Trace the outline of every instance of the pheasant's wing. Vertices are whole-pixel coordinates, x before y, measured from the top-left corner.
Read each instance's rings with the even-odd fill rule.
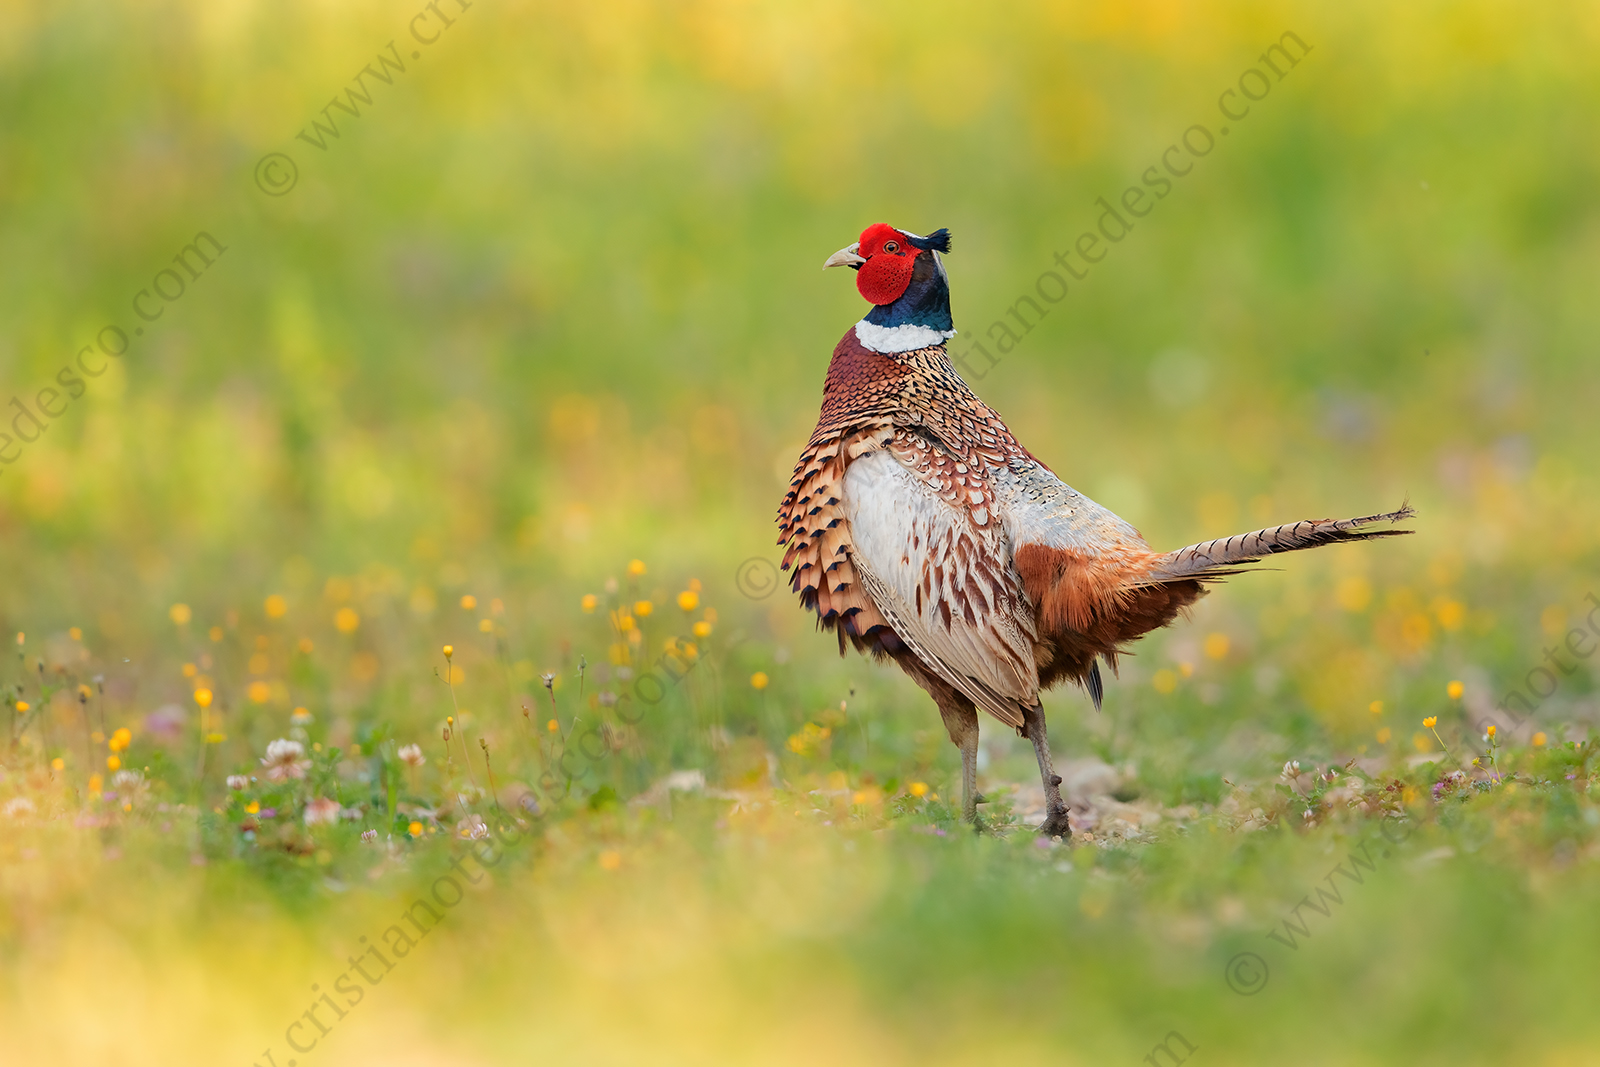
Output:
[[[841,656],[845,651],[847,639],[862,651],[876,655],[897,653],[902,650],[888,622],[875,607],[852,563],[852,532],[843,504],[845,471],[853,459],[865,453],[888,445],[894,431],[882,426],[817,436],[802,453],[779,513],[780,544],[786,546],[783,568],[791,571],[790,583],[804,607],[816,611],[821,625],[837,634]]]
[[[912,468],[917,452],[928,453],[926,441],[905,449],[897,439],[896,449],[860,455],[845,471],[842,503],[849,521],[853,566],[876,606],[899,637],[925,664],[995,717],[1015,727],[1023,726],[1023,710],[1039,704],[1032,615],[1011,560],[1010,547],[1001,523],[975,520],[973,510],[987,505],[970,498],[955,501],[942,480]]]
[[[992,470],[992,479],[1001,514],[1009,535],[1018,544],[1035,544],[1078,553],[1087,559],[1114,558],[1149,549],[1137,530],[1119,516],[1061,481],[1052,471],[1028,457],[1012,457],[1007,463]]]

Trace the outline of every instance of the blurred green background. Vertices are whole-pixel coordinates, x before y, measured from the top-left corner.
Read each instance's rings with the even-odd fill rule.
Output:
[[[1568,785],[1485,798],[1484,832],[1427,813],[1425,714],[1457,745],[1593,607],[1600,533],[1597,478],[1600,15],[1588,4],[888,3],[359,3],[8,3],[0,59],[0,434],[108,323],[137,327],[130,302],[202,230],[228,249],[12,462],[0,462],[0,630],[27,633],[12,675],[105,680],[104,709],[174,767],[162,788],[204,812],[305,705],[318,742],[432,741],[449,708],[437,648],[454,642],[468,720],[497,745],[517,745],[523,703],[576,715],[579,656],[591,696],[652,661],[678,622],[709,621],[700,669],[556,810],[544,841],[335,1041],[340,1062],[500,1064],[533,1052],[560,1063],[1138,1062],[1169,1028],[1188,1034],[1207,1063],[1600,1063],[1587,1006],[1600,884],[1587,762],[1549,764],[1600,715],[1591,664],[1579,663],[1513,740],[1528,771]],[[1418,507],[1415,538],[1285,559],[1277,572],[1234,580],[1127,660],[1098,716],[1076,690],[1046,700],[1058,754],[1106,761],[1147,798],[1221,812],[1232,785],[1270,782],[1284,760],[1388,762],[1427,827],[1263,998],[1235,999],[1217,977],[1234,941],[1267,927],[1370,828],[1243,835],[1204,821],[1139,847],[1038,852],[1024,834],[978,841],[786,820],[696,800],[666,823],[580,801],[605,784],[626,801],[675,768],[800,796],[840,775],[852,791],[921,779],[949,791],[956,763],[929,701],[894,670],[838,657],[786,593],[751,600],[734,583],[742,560],[779,559],[772,516],[815,415],[830,349],[866,305],[822,260],[873,222],[955,233],[949,267],[957,328],[982,332],[1192,124],[1218,128],[1217,97],[1289,30],[1314,49],[975,387],[1037,456],[1165,548],[1291,519]],[[198,852],[149,819],[109,846],[67,815],[0,826],[6,966],[0,1044],[26,1060],[248,1061],[347,950],[329,948],[406,894],[411,872],[351,893]],[[82,784],[97,764],[70,700],[31,757],[11,757],[0,795]],[[191,774],[198,746],[152,736],[148,713],[171,702],[192,712],[193,662],[218,692],[210,779]],[[320,150],[300,138],[367,63],[369,97]],[[985,772],[996,782],[1029,780],[1028,752],[985,726]],[[281,197],[257,187],[258,159],[290,155],[298,182]],[[651,600],[639,643],[608,630],[606,609]],[[839,727],[826,754],[789,746],[808,721]],[[633,848],[620,872],[594,866],[596,849]],[[673,601],[699,581],[692,620]]]

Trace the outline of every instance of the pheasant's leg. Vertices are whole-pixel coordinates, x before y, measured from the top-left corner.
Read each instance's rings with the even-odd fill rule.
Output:
[[[1040,828],[1040,833],[1051,836],[1064,836],[1070,833],[1067,808],[1060,794],[1061,777],[1053,772],[1052,761],[1047,739],[1045,719],[1041,705],[1024,711],[1025,734],[1033,743],[1045,793],[1047,810],[1045,819]]]
[[[981,799],[977,792],[977,759],[979,735],[978,717],[975,705],[963,694],[913,660],[903,658],[899,664],[913,680],[933,697],[952,741],[962,753],[962,817],[970,823],[977,825],[977,805]]]
[[[977,805],[980,799],[977,790],[977,758],[979,731],[976,709],[970,702],[951,701],[939,702],[941,714],[952,741],[962,753],[962,818],[970,823],[977,824]]]
[[[976,716],[974,713],[971,731],[958,743],[962,757],[962,815],[964,820],[976,826],[978,822],[977,805],[981,798],[977,791],[977,761],[979,732],[977,728]]]

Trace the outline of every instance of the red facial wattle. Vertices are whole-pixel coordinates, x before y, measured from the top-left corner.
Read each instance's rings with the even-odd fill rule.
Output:
[[[886,224],[878,223],[863,231],[857,251],[867,261],[859,267],[856,279],[858,290],[865,299],[876,305],[890,305],[904,294],[912,278],[915,257],[920,250],[910,245],[903,234]]]
[[[886,305],[892,303],[905,293],[912,277],[915,250],[910,254],[878,253],[867,258],[867,262],[860,267],[856,279],[859,293],[874,305]]]

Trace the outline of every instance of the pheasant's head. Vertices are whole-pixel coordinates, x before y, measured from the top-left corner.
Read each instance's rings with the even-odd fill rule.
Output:
[[[924,238],[879,222],[863,231],[858,241],[835,253],[825,262],[824,268],[845,265],[857,270],[857,287],[863,297],[873,304],[881,307],[893,304],[907,294],[915,275],[930,277],[943,274],[935,253],[950,251],[950,237],[948,229],[940,229]]]
[[[924,237],[880,223],[866,228],[857,242],[831,255],[823,267],[845,265],[857,270],[857,286],[862,296],[874,305],[855,330],[859,340],[878,351],[907,351],[937,343],[954,335],[948,283],[940,255],[950,250],[950,233],[942,228]]]

